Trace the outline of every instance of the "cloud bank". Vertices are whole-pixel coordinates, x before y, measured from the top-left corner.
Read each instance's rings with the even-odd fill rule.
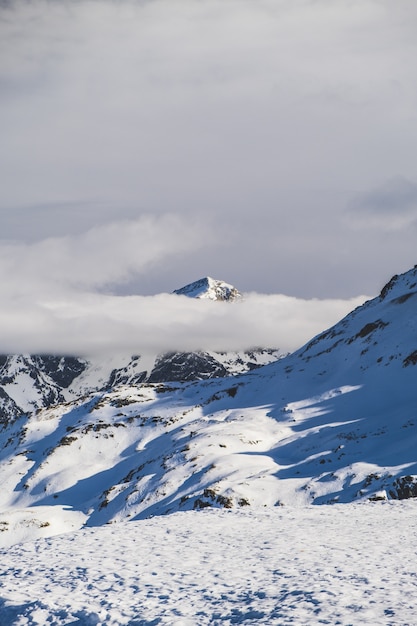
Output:
[[[257,347],[276,347],[285,352],[293,350],[364,301],[363,297],[346,300],[306,300],[280,295],[246,294],[244,300],[235,304],[197,300],[168,293],[151,296],[131,295],[115,295],[118,285],[137,274],[146,273],[151,264],[162,266],[177,256],[200,246],[202,238],[193,224],[169,215],[149,216],[136,221],[122,221],[98,227],[80,235],[52,238],[30,244],[0,244],[0,280],[2,285],[0,315],[0,353],[42,353],[88,355],[96,353],[156,353],[173,350],[183,351],[202,350],[236,350]]]
[[[250,294],[241,302],[233,304],[190,299],[183,296],[164,294],[153,296],[113,296],[93,294],[81,294],[70,299],[31,301],[21,300],[21,308],[3,306],[0,315],[0,350],[3,354],[18,353],[43,353],[84,355],[122,353],[158,353],[168,351],[214,350],[219,351],[240,350],[258,347],[275,347],[284,352],[292,351],[342,317],[365,300],[363,296],[349,300],[303,300],[281,295]]]

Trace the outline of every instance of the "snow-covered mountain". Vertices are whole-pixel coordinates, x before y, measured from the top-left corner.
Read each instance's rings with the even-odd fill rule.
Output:
[[[207,299],[219,301],[234,301],[239,299],[243,296],[235,287],[223,281],[217,280],[210,277],[205,277],[174,291],[175,294],[182,295],[189,297],[203,299]]]
[[[417,367],[417,267],[392,279],[377,297],[358,308],[333,327],[318,336],[292,355],[243,375],[194,382],[144,383],[121,385],[40,410],[29,415],[19,414],[1,430],[0,479],[3,488],[0,495],[0,523],[7,532],[1,533],[0,541],[18,541],[30,534],[51,534],[83,524],[91,526],[173,512],[215,507],[262,510],[266,507],[404,498],[417,495]]]
[[[255,348],[249,351],[219,353],[211,351],[168,353],[156,355],[110,355],[89,358],[43,355],[8,355],[0,356],[0,423],[12,420],[18,415],[78,398],[79,396],[103,390],[113,389],[121,385],[135,385],[145,382],[154,382],[202,380],[240,374],[276,360],[283,355],[276,348]],[[222,281],[206,277],[175,291],[176,295],[184,295],[192,298],[234,302],[242,298],[242,294],[233,286]]]

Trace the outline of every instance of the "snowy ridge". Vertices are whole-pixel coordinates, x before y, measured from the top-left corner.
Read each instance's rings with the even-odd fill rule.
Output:
[[[144,383],[96,392],[71,402],[19,417],[1,432],[3,442],[0,463],[0,480],[5,487],[0,496],[0,522],[12,530],[11,511],[40,511],[39,507],[70,507],[89,526],[180,511],[213,507],[237,509],[359,501],[402,498],[417,495],[417,421],[416,353],[417,269],[410,270],[390,287],[292,355],[242,376],[198,382]],[[48,533],[60,532],[60,522],[50,521]],[[6,530],[0,538],[6,544],[14,538]]]

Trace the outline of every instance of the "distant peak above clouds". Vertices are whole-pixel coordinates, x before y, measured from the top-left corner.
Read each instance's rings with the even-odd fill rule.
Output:
[[[221,301],[233,301],[242,297],[242,294],[233,286],[223,281],[214,279],[208,276],[207,276],[174,291],[173,293],[179,295],[184,295],[191,298],[206,299]]]

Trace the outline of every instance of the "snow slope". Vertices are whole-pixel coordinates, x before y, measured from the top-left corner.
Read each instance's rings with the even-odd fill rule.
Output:
[[[0,625],[114,625],[297,624],[363,624],[400,626],[415,625],[417,585],[415,507],[417,492],[417,315],[417,267],[393,278],[375,299],[368,302],[290,356],[242,376],[194,382],[122,384],[27,414],[19,414],[0,431],[0,550]]]
[[[0,523],[4,528],[0,541],[6,546],[20,539],[15,524],[24,517],[33,537],[61,532],[63,524],[95,526],[111,522],[142,519],[154,515],[212,507],[261,510],[278,505],[295,506],[403,498],[417,495],[417,416],[416,353],[417,268],[389,283],[378,298],[374,298],[291,356],[242,376],[187,383],[124,385],[19,417],[1,431],[0,474]]]

